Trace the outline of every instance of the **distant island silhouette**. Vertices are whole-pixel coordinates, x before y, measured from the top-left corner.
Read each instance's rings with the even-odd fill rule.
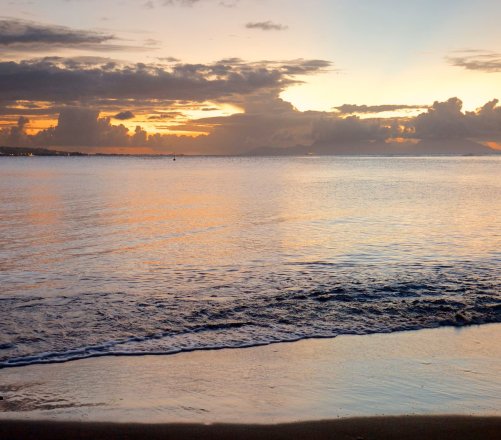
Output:
[[[316,156],[423,156],[446,155],[472,156],[483,155],[501,155],[501,150],[495,150],[475,142],[466,140],[462,140],[458,142],[444,144],[437,141],[422,141],[414,145],[410,145],[406,148],[384,143],[349,143],[342,147],[325,144],[301,145],[283,148],[273,147],[261,147],[236,155],[242,157],[277,156],[305,156],[309,155]],[[36,156],[60,156],[64,157],[71,156],[102,157],[167,157],[171,158],[191,156],[183,154],[138,154],[116,153],[88,153],[76,151],[64,151],[41,148],[0,146],[0,157],[5,156],[23,157]]]
[[[69,152],[53,150],[41,148],[30,148],[16,147],[0,146],[0,156],[88,156],[88,154],[80,152]]]
[[[492,155],[501,154],[501,150],[496,150],[474,141],[466,139],[424,139],[414,143],[410,142],[402,143],[360,141],[356,142],[347,142],[339,144],[316,142],[310,145],[298,145],[291,147],[280,148],[274,147],[264,147],[253,149],[242,155],[246,156],[277,156],[310,155],[323,156],[332,155],[355,156],[370,156],[374,155],[389,156],[413,156],[446,155]]]
[[[71,152],[41,148],[19,147],[0,146],[0,157],[5,156],[23,157],[38,156],[51,156],[49,157],[60,156],[64,157],[73,156],[140,156],[144,156],[181,157],[185,155],[181,154],[160,154],[156,155],[146,154],[130,154],[108,153],[87,153],[75,151]]]

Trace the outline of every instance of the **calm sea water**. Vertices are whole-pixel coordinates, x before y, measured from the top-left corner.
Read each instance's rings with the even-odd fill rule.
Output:
[[[111,354],[172,353],[206,348],[247,346],[312,337],[329,337],[341,334],[361,334],[474,323],[501,322],[501,157],[375,158],[180,158],[176,161],[164,158],[0,158],[0,367],[59,361]]]

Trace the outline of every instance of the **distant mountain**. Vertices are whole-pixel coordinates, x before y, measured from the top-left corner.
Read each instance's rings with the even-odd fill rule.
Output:
[[[315,143],[310,146],[298,145],[298,146],[282,148],[270,147],[263,147],[252,150],[243,155],[250,156],[273,156],[306,155],[310,154],[317,155],[484,155],[501,154],[501,151],[492,149],[477,142],[465,139],[460,139],[456,140],[422,140],[416,143],[408,142],[398,143],[392,142],[388,143],[384,142],[372,142],[368,141],[364,142],[330,143]]]
[[[501,154],[501,150],[496,150],[470,140],[461,139],[459,140],[422,140],[417,143],[356,142],[344,143],[315,143],[310,146],[302,145],[281,148],[277,147],[262,147],[251,150],[240,156],[287,156],[310,155],[346,155],[351,156],[366,155],[484,155]],[[32,148],[0,146],[0,157],[5,156],[136,156],[157,157],[161,156],[174,157],[174,154],[160,155],[146,155],[97,153],[93,154],[61,151],[41,148]],[[179,153],[179,157],[185,156]]]
[[[135,157],[166,157],[173,158],[186,156],[183,154],[175,154],[171,153],[167,154],[131,154],[109,153],[92,153],[72,152],[53,150],[41,148],[13,147],[0,146],[0,157],[5,156],[94,156],[99,157],[103,156],[110,157],[120,156]]]
[[[274,147],[262,147],[254,149],[242,154],[244,156],[277,156],[300,155],[307,155],[310,151],[310,147],[302,145],[296,145],[298,146],[284,148]]]
[[[87,156],[87,154],[78,152],[66,152],[54,150],[45,149],[41,148],[30,148],[14,147],[0,146],[0,156]]]
[[[460,139],[456,140],[422,140],[414,147],[418,154],[448,154],[471,155],[479,155],[500,154],[501,152],[483,145],[477,142],[466,139]]]

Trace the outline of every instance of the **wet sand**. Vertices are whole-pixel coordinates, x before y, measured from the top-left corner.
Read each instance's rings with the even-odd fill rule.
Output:
[[[13,419],[138,423],[262,423],[269,424],[365,416],[400,415],[501,415],[501,323],[463,328],[446,328],[364,336],[342,336],[332,339],[316,339],[251,348],[193,352],[167,356],[104,357],[57,364],[0,369],[0,420]]]
[[[169,356],[106,357],[49,365],[38,365],[0,370],[0,439],[7,439],[192,439],[338,439],[363,440],[394,439],[487,440],[500,438],[501,428],[501,323],[460,329],[447,328],[365,336],[344,336],[332,339],[318,339],[243,349],[230,349],[187,353]]]
[[[400,417],[355,418],[324,421],[269,425],[245,425],[215,424],[211,425],[191,424],[128,424],[61,422],[13,421],[0,422],[0,438],[6,439],[45,440],[73,439],[90,440],[106,440],[120,439],[124,440],[163,439],[271,439],[287,439],[388,440],[481,440],[499,440],[501,431],[501,417],[421,416],[402,416]]]

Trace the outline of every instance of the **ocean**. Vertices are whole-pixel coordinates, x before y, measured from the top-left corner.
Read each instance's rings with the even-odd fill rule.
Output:
[[[171,158],[132,157],[0,157],[0,368],[110,355],[166,354],[205,349],[248,346],[349,334],[368,334],[427,328],[501,322],[501,157],[309,157],[271,158],[179,157],[174,162]]]

